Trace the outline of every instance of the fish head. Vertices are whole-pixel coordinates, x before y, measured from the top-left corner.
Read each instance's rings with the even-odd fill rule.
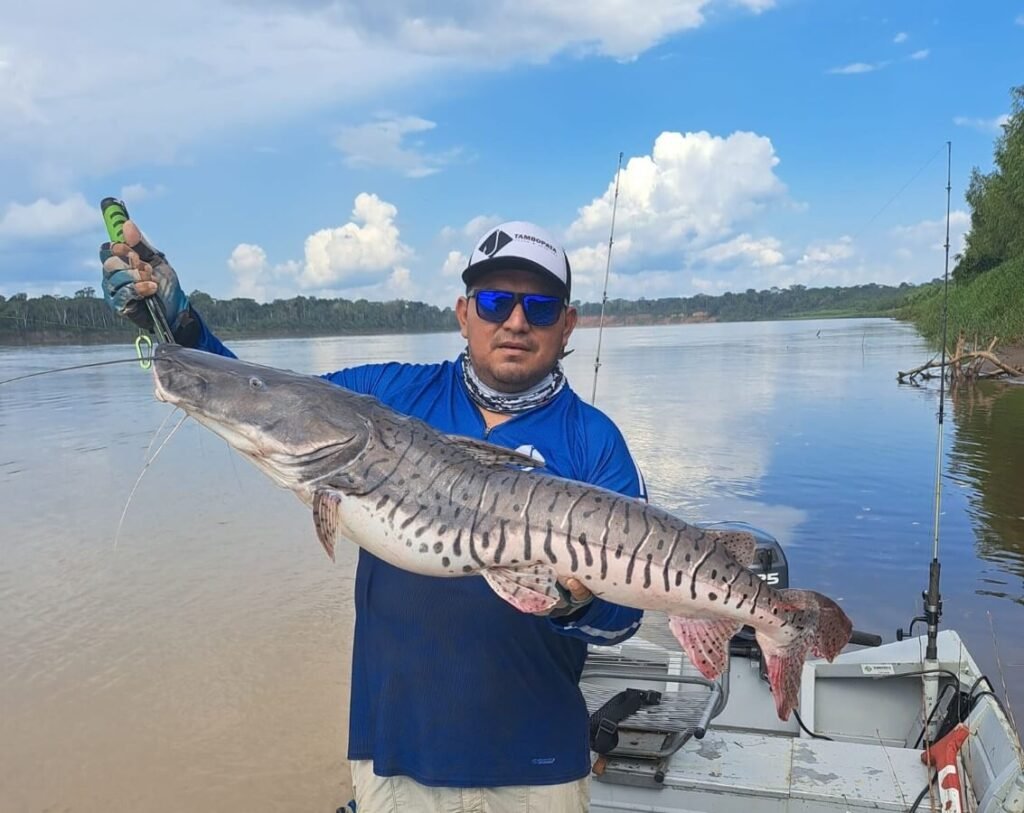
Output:
[[[258,365],[175,345],[159,344],[154,353],[153,366],[156,398],[179,408],[226,441],[233,448],[264,471],[279,484],[296,492],[304,501],[311,501],[315,482],[343,470],[361,454],[369,442],[370,430],[366,397],[352,393],[317,377]]]

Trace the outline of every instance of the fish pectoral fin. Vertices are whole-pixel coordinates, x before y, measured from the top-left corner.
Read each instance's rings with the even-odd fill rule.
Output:
[[[716,531],[718,543],[724,548],[729,555],[745,568],[749,568],[753,564],[756,552],[756,541],[752,533],[740,531]]]
[[[520,452],[495,445],[478,439],[455,435],[445,435],[446,439],[469,454],[478,462],[484,465],[496,466],[515,465],[535,468],[544,466],[543,462]]]
[[[560,600],[560,595],[557,589],[557,578],[553,569],[544,565],[536,564],[518,568],[500,567],[484,568],[481,573],[495,593],[521,612],[535,614],[550,611]]]
[[[332,489],[321,488],[316,490],[313,497],[313,516],[318,538],[325,551],[332,561],[335,561],[335,542],[340,536],[339,525],[342,493]]]
[[[726,669],[729,656],[729,642],[742,627],[741,623],[729,620],[690,618],[670,615],[669,622],[670,629],[681,645],[696,668],[709,680],[714,680]]]

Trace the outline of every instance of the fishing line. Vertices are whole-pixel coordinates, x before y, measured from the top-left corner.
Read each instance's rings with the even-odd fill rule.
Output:
[[[174,415],[178,408],[174,408],[165,417],[154,434],[143,456],[145,460],[147,458],[154,444],[168,422]]]
[[[115,535],[114,544],[115,549],[118,547],[119,537],[130,503],[146,472],[150,466],[156,459],[169,441],[188,418],[187,412],[185,413],[161,444],[151,458],[147,460],[134,485],[129,494],[120,518]]]
[[[935,159],[946,146],[944,142],[939,147],[902,187],[858,229],[850,240],[855,240],[860,237],[867,228],[898,198],[902,195]]]
[[[123,363],[138,363],[138,357],[132,357],[132,358],[112,360],[82,364],[63,368],[55,368],[17,376],[9,379],[0,380],[0,385],[2,385],[34,377],[56,373]]]

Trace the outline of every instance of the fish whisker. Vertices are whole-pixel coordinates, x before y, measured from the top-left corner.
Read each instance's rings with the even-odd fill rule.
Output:
[[[115,533],[114,544],[115,550],[118,546],[119,538],[126,515],[131,501],[148,469],[158,456],[169,441],[188,418],[188,414],[184,413],[181,418],[160,445],[152,456],[145,463],[135,483],[128,496]]]

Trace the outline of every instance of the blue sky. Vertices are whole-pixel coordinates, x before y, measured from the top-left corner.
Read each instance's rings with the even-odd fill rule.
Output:
[[[96,246],[104,238],[97,203],[104,195],[124,196],[135,219],[175,264],[186,288],[267,300],[299,294],[452,302],[459,291],[458,273],[477,239],[499,219],[533,219],[563,239],[573,261],[576,298],[598,300],[603,282],[616,158],[625,153],[609,296],[676,296],[776,286],[919,282],[941,275],[946,139],[953,140],[954,251],[968,222],[962,197],[972,165],[987,169],[1012,84],[1024,83],[1024,2],[855,2],[851,0],[495,0],[491,2],[400,0],[186,0],[162,5],[111,0],[100,9],[68,0],[38,0],[5,11],[0,56],[0,293],[69,293],[99,280]]]

